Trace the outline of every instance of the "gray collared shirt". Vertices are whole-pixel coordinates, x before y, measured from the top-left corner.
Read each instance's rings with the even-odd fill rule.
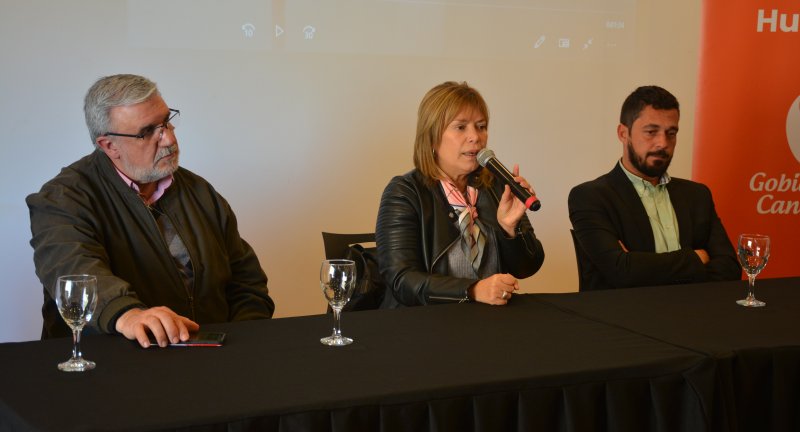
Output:
[[[632,183],[648,215],[655,241],[655,252],[660,253],[674,251],[680,249],[679,234],[679,229],[676,215],[669,196],[667,185],[671,179],[667,173],[663,174],[656,186],[626,170],[620,159],[619,165]]]

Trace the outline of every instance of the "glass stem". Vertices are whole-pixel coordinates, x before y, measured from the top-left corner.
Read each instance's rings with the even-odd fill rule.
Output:
[[[80,349],[80,337],[81,331],[77,329],[73,329],[73,350],[72,355],[73,359],[80,359],[82,355]]]
[[[333,337],[337,338],[341,337],[341,308],[333,308],[334,320]]]
[[[755,284],[756,275],[754,274],[752,275],[748,274],[748,281],[749,279],[748,288],[748,293],[747,300],[752,302],[755,298],[754,293],[754,282]]]

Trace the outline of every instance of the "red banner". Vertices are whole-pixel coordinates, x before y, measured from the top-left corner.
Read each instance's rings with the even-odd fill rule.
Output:
[[[693,179],[711,187],[718,212],[734,245],[742,232],[768,234],[771,239],[771,256],[762,276],[767,277],[795,276],[800,274],[800,168],[800,0],[704,0],[700,71],[694,144]]]

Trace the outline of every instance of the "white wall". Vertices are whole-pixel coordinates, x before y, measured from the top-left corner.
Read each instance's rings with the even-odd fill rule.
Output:
[[[380,194],[389,179],[410,169],[416,110],[420,99],[429,88],[445,80],[465,80],[480,90],[491,108],[490,145],[506,164],[519,163],[523,174],[533,182],[544,207],[530,216],[548,256],[540,273],[522,282],[524,292],[566,292],[578,288],[565,199],[571,187],[608,171],[622,152],[614,134],[621,102],[638,84],[659,84],[671,90],[682,103],[681,139],[670,174],[689,178],[698,53],[700,2],[689,0],[522,1],[506,0],[501,5],[464,0],[447,2],[358,0],[339,1],[87,0],[0,0],[0,150],[4,168],[0,173],[0,270],[4,277],[0,307],[0,342],[37,339],[40,331],[41,287],[34,273],[27,208],[23,199],[68,164],[92,150],[82,117],[82,99],[88,86],[101,75],[136,72],[157,81],[168,104],[184,113],[178,133],[182,165],[209,179],[238,212],[241,233],[254,247],[268,275],[278,317],[323,313],[326,306],[318,287],[318,266],[323,254],[320,231],[345,232],[373,231]],[[236,26],[255,10],[259,31],[252,46],[242,45],[239,32],[221,32],[223,21]],[[589,5],[619,7],[625,29],[603,29],[603,14],[575,9]],[[310,16],[317,25],[317,45],[309,45],[298,31]],[[574,31],[572,51],[559,51],[551,42]],[[530,48],[539,34],[548,34],[547,44],[539,52]],[[213,25],[204,26],[202,8],[218,13]],[[593,44],[583,53],[578,48],[592,36]],[[276,22],[285,33],[275,38],[272,32]]]

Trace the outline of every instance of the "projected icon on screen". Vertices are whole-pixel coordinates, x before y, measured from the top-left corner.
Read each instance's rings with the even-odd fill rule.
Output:
[[[254,35],[255,30],[255,26],[251,23],[244,23],[241,28],[243,32],[245,38],[252,38]]]
[[[588,41],[584,43],[582,49],[585,50],[589,49],[593,43],[593,38],[591,38],[587,40]]]
[[[541,35],[536,41],[534,44],[534,48],[536,49],[540,48],[545,41],[546,37],[545,35]]]
[[[558,47],[561,48],[570,48],[570,39],[568,38],[560,38],[558,41]]]
[[[315,27],[308,25],[303,28],[304,38],[304,39],[309,40],[313,39],[316,31]]]
[[[281,36],[284,32],[283,28],[281,26],[277,25],[275,25],[275,36],[276,38]]]

